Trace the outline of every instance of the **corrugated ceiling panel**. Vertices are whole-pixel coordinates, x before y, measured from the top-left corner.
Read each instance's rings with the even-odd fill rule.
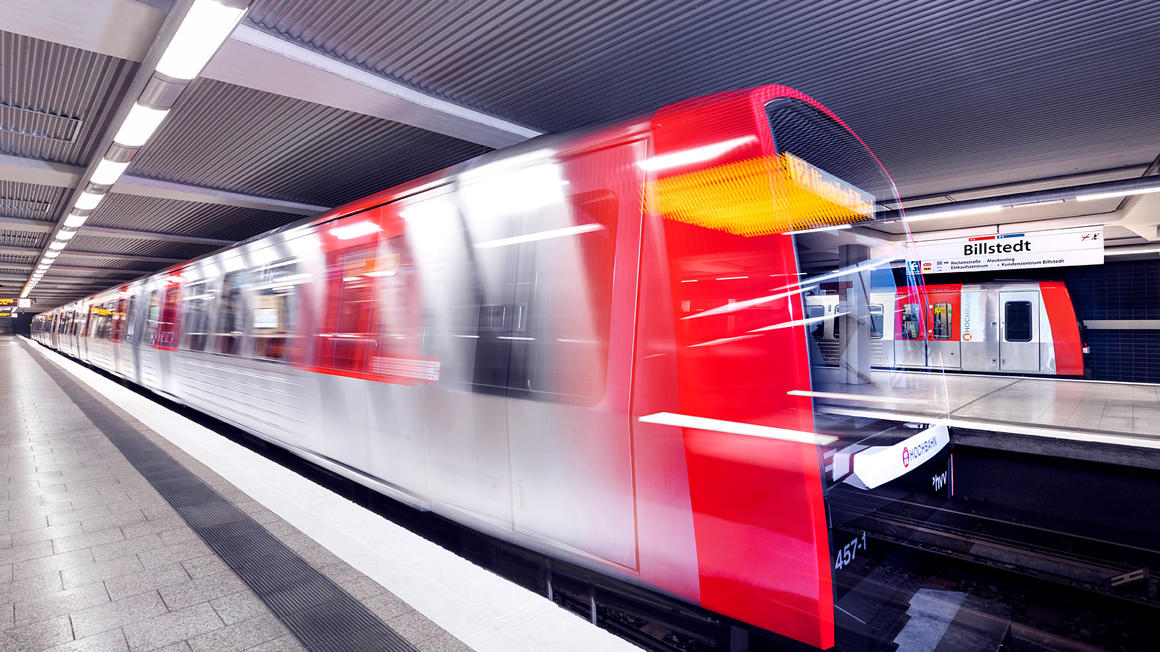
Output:
[[[48,234],[44,233],[31,232],[13,229],[3,228],[0,231],[0,246],[42,247],[46,242]]]
[[[219,247],[152,239],[140,239],[112,238],[88,235],[82,229],[69,245],[69,250],[168,257],[183,259],[191,258],[213,250]]]
[[[712,92],[767,83],[792,85],[822,100],[859,132],[902,183],[904,195],[933,192],[964,181],[981,185],[1146,162],[1155,156],[1160,133],[1160,77],[1150,53],[1160,51],[1160,14],[1154,2],[1125,0],[1049,3],[979,0],[949,3],[867,0],[839,3],[681,2],[628,2],[605,0],[571,4],[537,0],[503,3],[431,3],[424,0],[314,2],[310,0],[257,0],[247,16],[251,23],[428,92],[549,131],[561,131],[647,113],[667,103]]]
[[[201,78],[187,89],[154,139],[134,159],[129,169],[132,174],[260,195],[332,206],[349,201],[486,152],[487,148],[393,122]]]
[[[66,200],[69,189],[0,179],[0,215],[48,221],[55,221],[58,214],[57,210],[61,202]]]
[[[0,151],[16,155],[82,165],[87,164],[136,68],[136,63],[12,33],[0,32],[0,104]]]
[[[112,193],[101,203],[88,222],[92,225],[217,238],[239,241],[303,218],[303,216],[246,208],[144,197]]]

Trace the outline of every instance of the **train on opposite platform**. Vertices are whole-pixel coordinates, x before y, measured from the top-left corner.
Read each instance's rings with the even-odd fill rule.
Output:
[[[811,363],[807,294],[820,278],[834,279],[889,262],[866,260],[842,269],[839,253],[860,252],[847,225],[883,219],[882,205],[898,205],[897,193],[886,171],[853,131],[815,100],[784,86],[764,86],[680,102],[643,118],[587,132],[539,138],[376,194],[306,220],[40,314],[33,325],[34,340],[229,423],[418,509],[431,510],[480,531],[816,647],[832,648],[845,628],[867,627],[866,597],[847,593],[866,541],[839,528],[842,496],[887,495],[913,478],[928,491],[947,444],[945,424],[869,420],[816,409],[816,399],[843,391],[845,379]]]
[[[870,290],[868,311],[871,365],[881,368],[934,369],[973,372],[1072,376],[1088,376],[1086,361],[1088,351],[1067,288],[1062,282],[1015,281],[968,284],[945,284]],[[839,363],[841,347],[841,317],[846,311],[835,290],[823,290],[805,297],[805,306],[811,334],[818,347],[817,353],[829,364]]]

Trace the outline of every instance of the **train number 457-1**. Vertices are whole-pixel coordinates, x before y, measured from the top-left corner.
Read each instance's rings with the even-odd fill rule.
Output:
[[[839,549],[835,554],[835,570],[839,570],[856,559],[856,556],[859,549],[865,551],[867,546],[867,540],[866,533],[863,531],[860,535],[851,540]]]

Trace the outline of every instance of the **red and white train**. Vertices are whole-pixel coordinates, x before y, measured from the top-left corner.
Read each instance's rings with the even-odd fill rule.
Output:
[[[432,510],[479,530],[696,604],[733,618],[820,648],[834,647],[842,571],[859,548],[839,536],[833,508],[843,492],[884,490],[937,457],[947,444],[945,425],[878,423],[816,411],[815,398],[843,390],[841,377],[811,367],[810,303],[802,298],[818,281],[860,272],[872,262],[832,271],[848,232],[824,227],[874,220],[877,204],[898,202],[891,179],[857,136],[815,100],[784,86],[764,86],[677,103],[639,120],[580,134],[540,138],[358,200],[320,216],[43,313],[33,322],[35,340],[230,423],[417,508]]]
[[[1082,339],[1079,324],[1067,289],[1064,283],[1023,281],[933,285],[876,289],[869,292],[870,345],[871,363],[874,367],[936,369],[970,372],[1084,376],[1087,348]],[[846,311],[834,289],[805,297],[811,332],[825,361],[837,365],[840,355],[841,316]]]

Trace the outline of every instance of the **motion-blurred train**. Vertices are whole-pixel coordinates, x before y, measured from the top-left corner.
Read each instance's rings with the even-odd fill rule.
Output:
[[[955,371],[1084,376],[1087,348],[1082,339],[1078,321],[1065,284],[1058,282],[992,282],[977,284],[951,284],[890,288],[885,291],[870,290],[868,306],[871,365],[892,368],[946,369]],[[810,331],[826,363],[839,364],[841,347],[841,317],[847,312],[835,290],[805,296],[805,305]]]
[[[875,157],[843,122],[811,98],[783,86],[764,86],[677,103],[638,120],[583,133],[536,139],[376,194],[321,215],[41,314],[34,321],[35,340],[235,425],[412,506],[436,512],[485,532],[824,649],[835,645],[836,623],[865,622],[843,606],[843,577],[867,542],[840,529],[840,497],[891,491],[913,476],[922,488],[945,461],[946,428],[935,421],[871,421],[824,405],[857,382],[811,362],[807,293],[819,279],[839,279],[890,262],[860,257],[853,230],[828,227],[880,220],[879,205],[899,201],[892,182]]]

